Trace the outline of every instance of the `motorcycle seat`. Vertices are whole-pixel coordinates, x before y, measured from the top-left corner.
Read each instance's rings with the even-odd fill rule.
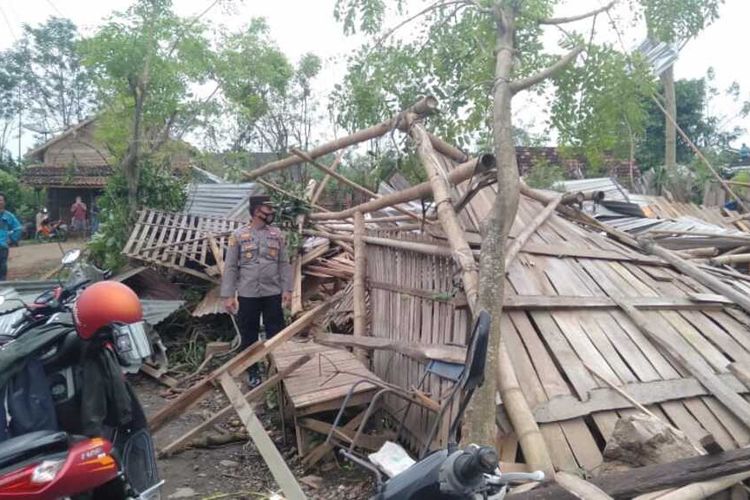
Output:
[[[64,451],[68,449],[69,437],[67,433],[58,431],[43,430],[29,433],[14,437],[0,443],[0,468],[4,468],[15,463],[27,460],[43,453],[52,453]]]

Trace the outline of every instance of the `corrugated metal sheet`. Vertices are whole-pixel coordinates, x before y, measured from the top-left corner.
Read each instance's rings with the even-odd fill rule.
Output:
[[[184,303],[184,301],[172,300],[165,300],[143,299],[141,302],[143,308],[144,320],[153,326],[157,325],[177,311]]]
[[[221,314],[226,313],[223,304],[223,300],[220,296],[220,287],[216,286],[207,293],[204,298],[195,308],[192,313],[192,317],[200,317],[213,314]]]
[[[251,195],[261,192],[261,188],[258,184],[252,183],[235,184],[229,183],[191,184],[188,189],[188,196],[184,211],[190,214],[234,218],[230,215],[246,215],[248,208],[248,200]]]

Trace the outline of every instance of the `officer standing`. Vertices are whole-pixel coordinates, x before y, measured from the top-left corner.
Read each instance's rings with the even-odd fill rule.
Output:
[[[274,219],[275,213],[268,196],[254,196],[249,199],[251,220],[249,224],[236,230],[230,237],[225,260],[221,289],[221,296],[224,300],[225,308],[230,314],[235,314],[239,311],[238,318],[241,337],[241,349],[244,349],[258,340],[261,315],[266,332],[266,338],[270,339],[284,327],[283,307],[291,302],[292,274],[282,233],[278,228],[270,226]],[[248,372],[250,385],[255,386],[261,383],[257,363]]]

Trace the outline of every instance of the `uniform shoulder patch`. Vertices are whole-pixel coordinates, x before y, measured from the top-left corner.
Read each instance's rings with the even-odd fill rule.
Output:
[[[229,247],[233,247],[237,245],[237,239],[234,232],[229,236],[228,243]]]

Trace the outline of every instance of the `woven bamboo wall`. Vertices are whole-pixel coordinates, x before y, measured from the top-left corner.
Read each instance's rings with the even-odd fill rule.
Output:
[[[367,272],[370,294],[371,336],[431,344],[451,344],[466,345],[469,330],[468,319],[468,309],[456,307],[449,298],[455,291],[455,267],[450,259],[428,256],[411,252],[370,245],[367,248]],[[416,386],[425,368],[425,364],[402,354],[375,350],[373,361],[373,371],[384,380],[406,388]],[[416,449],[422,445],[434,416],[431,412],[413,406],[404,425],[408,433],[407,443]],[[425,389],[436,399],[442,396],[453,384],[430,375]],[[385,289],[380,284],[386,284],[405,289],[424,291],[434,294],[435,299],[420,297],[405,290],[399,292]],[[399,421],[402,414],[398,410],[404,406],[403,401],[395,398],[387,401],[386,407]],[[438,434],[440,444],[444,442],[452,415],[446,415],[441,430]],[[369,234],[377,236],[387,236],[380,232]],[[433,241],[423,236],[419,241]]]

